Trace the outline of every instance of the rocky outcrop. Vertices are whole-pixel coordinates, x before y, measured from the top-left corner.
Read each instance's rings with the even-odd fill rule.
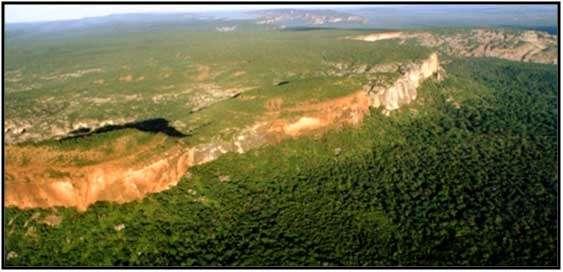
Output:
[[[325,76],[325,75],[334,76],[340,76],[361,75],[369,77],[380,75],[382,73],[391,73],[396,71],[402,64],[397,62],[391,63],[384,63],[372,65],[364,64],[354,64],[338,62],[332,63],[328,62],[324,64],[329,68],[324,71],[320,72],[320,75]]]
[[[390,111],[396,110],[402,105],[408,104],[415,100],[417,96],[417,89],[423,81],[434,75],[436,75],[438,79],[443,76],[443,71],[440,66],[438,55],[437,53],[433,53],[426,59],[419,63],[412,63],[401,67],[400,71],[401,75],[391,86],[384,86],[377,84],[374,85],[368,84],[364,86],[364,90],[369,94],[371,107],[377,108],[382,107],[384,114],[388,115]]]
[[[75,136],[75,132],[85,129],[92,131],[108,126],[121,125],[134,122],[135,118],[119,118],[117,119],[110,119],[101,121],[92,119],[85,119],[72,123],[68,122],[44,123],[33,125],[31,120],[21,120],[17,119],[5,121],[4,132],[5,142],[8,144],[12,144],[29,141],[33,141],[35,142],[52,139],[56,140],[71,136]],[[36,132],[38,131],[43,131],[43,133]]]
[[[466,57],[492,57],[516,61],[555,64],[557,63],[557,42],[555,36],[542,32],[534,31],[514,32],[510,32],[498,30],[480,29],[476,29],[466,34],[460,33],[453,35],[435,35],[431,37],[427,34],[416,34],[415,37],[424,45],[442,49],[443,52],[450,55]]]
[[[5,184],[5,205],[21,208],[74,207],[82,211],[92,204],[98,201],[108,201],[123,203],[142,198],[147,194],[165,190],[175,185],[186,172],[191,162],[190,152],[176,149],[162,159],[158,159],[143,166],[121,165],[110,162],[77,168],[57,168],[57,176],[50,175],[48,170],[39,171],[22,167],[14,168],[12,164],[7,163],[7,174]]]
[[[125,203],[140,199],[149,194],[160,192],[175,186],[186,173],[190,167],[212,161],[229,152],[243,153],[250,149],[258,147],[269,142],[266,123],[260,123],[253,127],[244,130],[231,140],[207,143],[188,148],[174,148],[165,152],[162,158],[153,160],[141,165],[132,165],[125,162],[109,162],[80,167],[50,167],[47,163],[30,168],[12,163],[7,163],[7,174],[5,184],[5,205],[17,207],[23,209],[33,208],[72,207],[80,211],[84,211],[91,205],[99,201],[106,201],[120,203]],[[55,168],[56,175],[51,174]]]
[[[463,31],[452,33],[410,32],[384,32],[360,36],[348,37],[350,39],[371,42],[388,39],[397,39],[403,42],[409,39],[414,39],[424,46],[435,48],[447,55],[462,57],[492,57],[516,61],[552,64],[556,64],[558,54],[556,37],[545,32],[533,31],[511,31],[499,29],[476,29],[469,31]]]

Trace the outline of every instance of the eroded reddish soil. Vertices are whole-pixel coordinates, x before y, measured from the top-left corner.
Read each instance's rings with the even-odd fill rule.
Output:
[[[351,95],[322,102],[306,102],[295,107],[285,108],[281,99],[270,102],[268,113],[262,120],[243,130],[230,141],[216,142],[189,147],[179,143],[154,152],[156,146],[162,145],[165,137],[161,135],[150,142],[137,147],[133,153],[127,149],[126,139],[119,139],[109,144],[114,148],[110,153],[95,149],[86,151],[66,150],[33,146],[7,146],[5,187],[6,193],[5,206],[15,206],[21,208],[74,207],[82,211],[97,201],[107,201],[123,203],[143,198],[147,194],[163,191],[175,185],[191,166],[209,162],[228,152],[242,153],[265,144],[275,144],[287,138],[300,136],[312,133],[321,133],[325,130],[342,125],[354,125],[360,123],[369,108],[369,98],[365,92],[359,91]],[[80,165],[61,158],[88,158],[91,163]]]

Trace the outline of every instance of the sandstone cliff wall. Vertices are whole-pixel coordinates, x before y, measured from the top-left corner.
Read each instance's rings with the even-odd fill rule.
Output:
[[[38,165],[24,166],[9,160],[6,165],[7,175],[5,186],[6,206],[14,206],[22,208],[74,207],[82,211],[97,201],[106,201],[124,203],[143,198],[148,194],[162,191],[176,185],[187,172],[190,167],[212,161],[229,152],[243,153],[266,144],[275,144],[287,138],[296,137],[316,131],[343,125],[352,125],[360,123],[370,107],[382,107],[386,114],[416,99],[417,89],[423,81],[434,75],[439,75],[441,70],[438,56],[435,52],[421,62],[401,66],[401,76],[390,86],[369,85],[365,87],[367,91],[360,91],[348,96],[295,108],[284,109],[284,111],[299,112],[299,117],[290,119],[273,117],[265,119],[243,129],[230,140],[218,141],[196,145],[191,147],[175,146],[141,165],[132,165],[127,159],[112,161],[81,167],[61,167],[55,171],[64,174],[57,177],[50,176],[52,165],[42,159]]]
[[[419,63],[408,64],[403,70],[400,77],[390,86],[385,86],[367,85],[363,87],[368,93],[370,97],[370,105],[375,108],[382,107],[385,114],[387,114],[391,111],[398,109],[403,105],[408,104],[415,100],[417,96],[417,89],[423,81],[434,75],[440,76],[442,73],[437,53],[433,53],[426,59]]]
[[[110,161],[88,166],[56,169],[60,173],[65,173],[60,177],[53,177],[48,174],[52,167],[47,161],[38,165],[23,167],[9,160],[6,166],[7,176],[5,185],[6,200],[5,205],[23,208],[74,207],[82,211],[97,201],[107,201],[123,203],[143,198],[148,194],[162,191],[176,185],[187,172],[190,167],[212,161],[229,152],[243,153],[266,144],[274,144],[291,137],[296,137],[316,131],[342,125],[352,125],[360,123],[370,107],[382,107],[386,114],[416,99],[417,89],[423,81],[441,72],[438,56],[435,52],[423,61],[403,66],[399,78],[390,86],[366,85],[367,91],[360,91],[348,96],[296,108],[285,109],[285,111],[300,112],[300,117],[288,119],[269,118],[243,129],[230,140],[211,142],[189,147],[176,146],[164,152],[162,156],[157,157],[142,165],[130,165],[127,161],[115,162]]]
[[[133,166],[117,165],[110,162],[80,168],[68,169],[58,169],[58,173],[65,173],[69,175],[62,177],[50,177],[47,170],[40,171],[13,169],[9,163],[7,169],[8,180],[5,184],[5,206],[16,206],[20,208],[74,207],[80,210],[84,210],[96,201],[108,201],[123,203],[144,197],[148,193],[160,192],[174,186],[186,172],[190,163],[190,154],[178,149],[173,151],[163,158],[142,166],[137,167]]]
[[[267,144],[275,144],[287,138],[294,137],[335,126],[358,124],[363,118],[364,114],[368,112],[369,100],[366,93],[360,91],[351,95],[298,109],[302,114],[300,118],[284,119],[276,118],[262,121],[243,129],[231,139],[200,144],[190,147],[177,146],[162,152],[161,156],[141,165],[130,165],[126,157],[117,162],[110,161],[83,167],[63,167],[55,169],[61,177],[50,176],[49,171],[54,170],[47,160],[42,160],[34,165],[23,166],[14,161],[8,161],[6,167],[7,177],[5,185],[5,205],[23,208],[75,207],[82,212],[97,201],[106,201],[124,203],[140,199],[151,193],[160,192],[176,185],[191,167],[212,161],[229,152],[243,153]]]

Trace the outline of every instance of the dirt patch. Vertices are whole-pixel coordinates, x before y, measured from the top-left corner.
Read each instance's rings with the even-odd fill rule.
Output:
[[[270,112],[276,112],[280,111],[283,104],[283,99],[281,98],[275,98],[268,100],[265,105],[266,110]]]
[[[330,127],[343,125],[347,124],[351,125],[355,125],[360,123],[365,115],[369,110],[370,103],[369,98],[364,91],[359,91],[353,94],[343,97],[321,102],[316,102],[304,103],[296,107],[285,109],[283,111],[295,113],[299,113],[303,116],[297,122],[293,123],[290,122],[285,131],[291,136],[302,135],[301,131],[305,131],[312,130],[324,127]]]
[[[41,222],[51,227],[58,226],[62,221],[62,217],[58,215],[52,214],[47,216],[41,221]]]
[[[232,76],[234,77],[238,77],[246,74],[246,72],[241,70],[239,71],[234,72]]]
[[[299,135],[303,133],[304,131],[313,130],[323,126],[323,122],[319,119],[318,118],[303,116],[305,117],[302,117],[297,121],[289,124],[285,126],[284,132],[289,135],[294,137]]]
[[[200,65],[197,69],[198,73],[196,77],[196,80],[199,81],[204,81],[209,79],[210,77],[210,68],[209,66]]]
[[[257,98],[259,96],[253,96],[241,94],[241,95],[237,98],[243,101],[253,100]]]
[[[123,224],[119,224],[114,226],[115,231],[120,232],[118,231],[122,231],[125,227],[125,225]]]
[[[137,94],[133,94],[135,95],[124,95],[123,98],[124,101],[134,101],[141,100],[141,95]]]
[[[109,103],[113,100],[111,98],[107,97],[94,97],[90,99],[88,99],[88,100],[93,103],[98,105],[103,104]]]
[[[350,39],[366,41],[370,42],[382,40],[400,38],[404,35],[400,32],[383,32],[381,33],[375,33],[363,36],[353,37]]]
[[[296,137],[317,132],[321,132],[336,127],[359,124],[365,115],[369,110],[370,103],[369,98],[364,91],[359,91],[350,95],[321,102],[313,101],[304,102],[296,106],[292,107],[284,108],[282,103],[277,98],[266,102],[267,111],[263,119],[258,123],[263,123],[264,132],[267,143],[274,144],[288,137]],[[289,115],[293,117],[280,118],[279,116]]]
[[[133,77],[130,73],[129,75],[125,75],[120,77],[119,80],[125,82],[129,82],[133,80]]]

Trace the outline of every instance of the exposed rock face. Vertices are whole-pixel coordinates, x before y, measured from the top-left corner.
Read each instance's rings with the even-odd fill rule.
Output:
[[[557,44],[556,37],[543,32],[533,31],[528,31],[517,33],[513,33],[496,30],[477,29],[470,32],[470,34],[442,35],[437,35],[430,37],[426,34],[419,34],[414,36],[423,44],[428,46],[442,48],[445,53],[451,55],[467,57],[490,57],[499,58],[516,61],[555,64],[557,63]]]
[[[191,163],[190,158],[190,153],[177,149],[167,156],[146,165],[140,167],[117,165],[110,162],[78,168],[57,169],[62,173],[61,177],[52,177],[45,171],[27,171],[23,169],[14,169],[10,163],[7,164],[7,180],[5,184],[5,206],[16,206],[20,208],[53,207],[74,207],[82,211],[95,202],[104,200],[122,203],[141,198],[150,193],[159,192],[175,185],[186,172],[188,167]]]
[[[463,57],[491,57],[517,61],[542,63],[553,64],[557,64],[557,37],[544,32],[534,31],[511,32],[511,31],[484,29],[475,29],[468,32],[461,32],[449,34],[439,34],[427,32],[389,32],[377,33],[361,36],[349,37],[350,39],[371,42],[387,39],[399,39],[403,42],[408,39],[415,39],[422,45],[439,49],[443,53],[449,55]]]
[[[142,198],[148,194],[162,191],[176,185],[187,172],[190,167],[209,162],[228,152],[243,153],[266,144],[273,144],[290,137],[295,137],[321,129],[341,125],[358,124],[367,112],[369,105],[369,98],[365,92],[360,91],[352,95],[329,101],[287,110],[293,112],[298,112],[303,115],[296,119],[285,119],[269,118],[241,130],[231,139],[201,144],[191,147],[177,145],[145,163],[130,165],[128,157],[81,167],[61,166],[54,170],[50,161],[57,158],[57,154],[36,159],[34,163],[21,163],[13,156],[9,156],[6,166],[5,205],[23,208],[74,207],[82,211],[97,201],[107,201],[123,203]],[[57,175],[48,174],[56,169]],[[40,153],[34,148],[31,153]]]
[[[388,73],[395,72],[401,65],[401,63],[385,63],[373,65],[363,64],[358,64],[342,63],[325,63],[329,68],[325,71],[321,72],[322,75],[339,76],[360,75],[369,76],[376,75],[380,73]]]
[[[230,140],[218,141],[198,145],[190,149],[193,157],[190,161],[195,165],[201,164],[214,160],[220,156],[229,152],[244,153],[252,149],[268,144],[274,144],[291,137],[296,137],[325,128],[343,125],[355,125],[359,124],[369,109],[369,96],[362,90],[351,95],[324,102],[292,109],[286,109],[285,111],[302,113],[300,117],[291,119],[281,118],[269,118],[242,129],[234,136]]]
[[[387,114],[391,111],[398,109],[401,105],[408,104],[417,98],[417,89],[422,82],[433,75],[438,75],[443,72],[439,64],[438,53],[433,53],[426,59],[420,63],[414,63],[401,67],[401,76],[390,86],[373,85],[369,84],[364,86],[364,90],[370,95],[370,105],[376,108],[383,107],[384,114]]]

